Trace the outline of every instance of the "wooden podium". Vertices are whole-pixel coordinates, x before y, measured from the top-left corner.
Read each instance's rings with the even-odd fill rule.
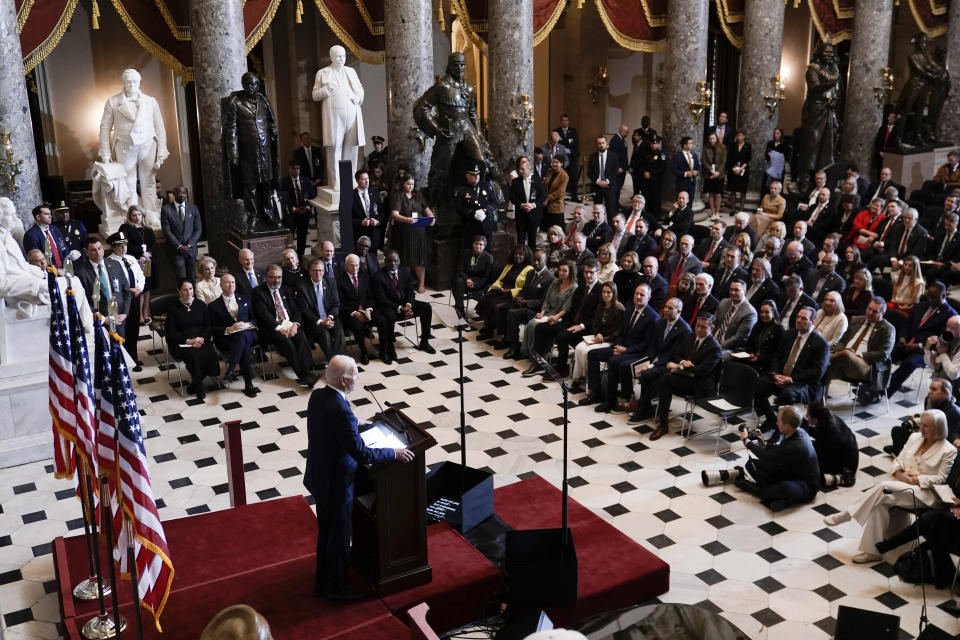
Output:
[[[360,466],[357,471],[353,515],[353,560],[355,565],[364,569],[381,597],[431,582],[432,570],[427,559],[427,502],[425,476],[425,451],[436,444],[435,439],[426,431],[398,410],[391,408],[374,417],[373,423],[387,427],[403,441],[409,436],[407,447],[416,455],[411,463],[392,462],[371,466]]]

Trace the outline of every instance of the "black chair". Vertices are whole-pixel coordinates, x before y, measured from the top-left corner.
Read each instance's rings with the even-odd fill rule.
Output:
[[[880,362],[870,365],[870,375],[867,381],[852,380],[843,378],[839,378],[849,384],[854,392],[854,400],[851,411],[851,421],[856,413],[857,403],[860,390],[865,388],[870,391],[881,394],[884,400],[886,409],[885,414],[888,414],[890,410],[889,399],[887,391],[892,375],[892,362],[889,357]],[[921,387],[922,385],[922,373],[921,375]]]
[[[152,345],[152,350],[157,351],[157,340],[159,336],[161,344],[161,352],[166,356],[165,341],[165,321],[166,315],[171,306],[179,300],[178,294],[163,294],[151,298],[150,303],[150,309],[151,321],[148,326],[151,331]],[[157,358],[158,364],[162,366],[167,363]]]
[[[728,420],[732,417],[752,410],[756,385],[759,377],[758,372],[752,367],[729,358],[718,368],[722,370],[719,376],[719,390],[717,394],[706,398],[689,398],[684,422],[686,429],[681,431],[681,435],[687,439],[716,434],[714,454],[717,454],[721,437],[728,429]],[[717,428],[704,432],[694,433],[692,429],[692,415],[695,407],[721,418],[721,423]]]

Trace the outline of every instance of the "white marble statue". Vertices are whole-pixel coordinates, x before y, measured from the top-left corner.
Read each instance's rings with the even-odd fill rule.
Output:
[[[342,46],[334,45],[329,50],[331,64],[317,72],[312,93],[313,101],[321,102],[322,130],[327,175],[326,185],[336,192],[340,190],[338,170],[340,159],[351,161],[353,170],[357,170],[358,147],[365,144],[365,138],[361,108],[364,97],[364,90],[354,69],[345,66],[346,52]]]
[[[156,100],[140,91],[141,76],[135,69],[127,69],[122,74],[123,90],[106,101],[100,125],[99,146],[100,161],[105,165],[116,163],[122,165],[126,175],[125,189],[114,189],[111,193],[125,212],[130,205],[139,204],[148,221],[154,219],[159,226],[160,199],[156,196],[156,173],[169,154],[164,126],[159,106]],[[141,184],[141,197],[137,199],[137,180]]]
[[[21,247],[10,230],[16,226],[14,221],[19,222],[15,206],[10,199],[3,197],[0,201],[0,242],[3,248],[2,257],[0,257],[0,296],[9,306],[18,308],[18,315],[28,317],[34,314],[33,305],[49,305],[49,292],[46,280],[41,269],[27,263]]]

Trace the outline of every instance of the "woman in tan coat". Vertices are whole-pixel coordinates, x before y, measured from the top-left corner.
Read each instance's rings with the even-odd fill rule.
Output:
[[[563,169],[560,159],[555,158],[551,161],[551,165],[544,178],[544,186],[547,194],[545,200],[546,210],[541,223],[541,228],[546,231],[552,226],[556,225],[563,229],[564,223],[564,197],[569,179],[568,175]]]

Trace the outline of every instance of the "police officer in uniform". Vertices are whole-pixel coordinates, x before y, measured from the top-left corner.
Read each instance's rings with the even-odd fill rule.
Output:
[[[498,201],[489,181],[482,177],[483,167],[482,163],[472,163],[465,174],[466,184],[457,187],[454,191],[454,203],[455,209],[462,223],[462,247],[467,250],[472,246],[473,238],[477,235],[484,235],[487,241],[486,247],[493,247],[493,233],[496,229]]]
[[[375,149],[367,156],[366,163],[366,167],[368,171],[372,171],[373,167],[379,164],[386,167],[387,161],[387,150],[382,147],[385,140],[382,136],[374,135],[371,140]]]
[[[639,178],[640,190],[646,199],[646,209],[652,212],[655,216],[659,217],[661,213],[661,199],[662,177],[667,167],[667,157],[661,148],[661,139],[655,135],[649,139],[649,147],[644,158],[640,161],[640,174]]]
[[[82,252],[86,249],[87,231],[82,221],[71,219],[69,207],[62,206],[53,211],[53,226],[59,228],[68,247],[72,251]]]

